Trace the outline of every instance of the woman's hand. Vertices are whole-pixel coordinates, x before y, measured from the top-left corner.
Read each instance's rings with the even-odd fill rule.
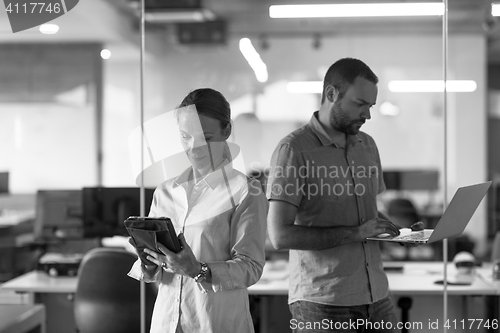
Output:
[[[190,247],[186,242],[184,235],[180,234],[178,238],[181,244],[181,251],[177,253],[171,251],[161,244],[159,246],[160,253],[155,252],[148,249],[144,249],[144,252],[148,254],[147,259],[167,271],[193,278],[201,271],[201,265],[194,255]]]

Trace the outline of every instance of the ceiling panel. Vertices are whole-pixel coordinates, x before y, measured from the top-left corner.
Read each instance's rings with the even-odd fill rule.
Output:
[[[308,3],[300,0],[204,0],[201,5],[211,10],[217,17],[227,21],[229,37],[258,37],[265,36],[269,38],[336,35],[377,34],[442,33],[442,22],[440,17],[378,18],[332,18],[310,19],[269,19],[268,9],[271,4],[293,4]],[[140,45],[138,27],[139,21],[137,15],[131,8],[128,0],[85,0],[79,2],[76,8],[56,20],[61,27],[60,33],[52,36],[41,35],[36,28],[14,34],[11,31],[5,11],[0,12],[0,41],[14,42],[47,41],[101,41],[105,43]],[[500,62],[500,25],[498,18],[492,18],[489,12],[491,0],[449,0],[449,33],[484,33],[489,45],[488,58],[490,62]],[[162,44],[175,42],[175,25],[148,25],[148,41],[147,46],[161,52]],[[313,3],[339,3],[346,2],[337,0],[329,1],[318,0]],[[384,2],[409,2],[407,1],[385,0]],[[378,2],[373,0],[365,0],[363,2]]]

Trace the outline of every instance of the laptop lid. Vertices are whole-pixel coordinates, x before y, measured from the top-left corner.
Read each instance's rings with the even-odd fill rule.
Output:
[[[441,240],[445,238],[450,238],[461,234],[464,230],[492,183],[490,180],[489,182],[481,183],[464,187],[460,187],[456,192],[447,208],[437,224],[428,242],[429,243]]]
[[[409,239],[404,239],[403,235],[392,237],[370,237],[366,239],[373,240],[406,243],[417,243],[422,244],[435,242],[447,238],[453,237],[461,234],[464,230],[492,183],[492,181],[463,187],[461,187],[457,190],[446,210],[438,222],[434,230],[430,229],[424,229],[427,231],[433,231],[429,238]],[[416,231],[409,234],[422,234],[424,231]]]

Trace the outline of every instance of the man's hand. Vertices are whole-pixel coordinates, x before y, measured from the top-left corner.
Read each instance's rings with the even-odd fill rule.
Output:
[[[424,230],[424,223],[420,221],[418,221],[410,226],[411,231],[420,231]],[[402,246],[409,247],[415,247],[420,245],[422,244],[416,243],[398,243]]]
[[[410,229],[413,231],[419,231],[424,230],[424,223],[420,221],[418,222],[417,222],[411,225]]]
[[[387,233],[391,236],[396,236],[400,234],[399,229],[395,224],[388,220],[379,218],[378,217],[368,221],[359,227],[359,235],[361,239],[365,239],[369,237],[375,237],[383,233]]]

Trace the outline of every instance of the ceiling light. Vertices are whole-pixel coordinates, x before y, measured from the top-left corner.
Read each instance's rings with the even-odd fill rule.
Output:
[[[110,58],[111,56],[111,51],[107,49],[103,49],[100,54],[101,58],[106,60]]]
[[[39,26],[39,31],[44,34],[56,34],[59,30],[59,26],[55,24],[43,24]]]
[[[496,4],[494,2],[491,6],[491,12],[492,16],[500,16],[500,4]]]
[[[314,93],[321,94],[322,92],[323,86],[323,82],[321,81],[293,81],[287,83],[287,91],[290,93]]]
[[[254,71],[258,81],[263,83],[268,80],[268,76],[267,67],[261,58],[259,54],[255,49],[251,42],[249,38],[242,38],[239,43],[239,47],[241,52],[251,67]]]
[[[366,4],[323,4],[301,5],[272,5],[269,9],[269,14],[271,18],[308,18],[331,17],[374,17],[397,16],[439,16],[444,15],[445,8],[443,3],[368,3]]]
[[[146,11],[144,15],[144,19],[148,22],[153,23],[172,23],[195,22],[203,22],[215,19],[215,15],[210,10],[206,9],[197,9],[193,10],[178,10],[174,11],[156,10]]]
[[[401,80],[399,81],[389,81],[388,87],[391,92],[444,92],[444,82],[441,80]],[[446,87],[448,92],[472,92],[477,89],[477,85],[475,81],[471,80],[447,80]]]
[[[201,3],[199,0],[187,1],[170,1],[156,0],[148,1],[146,0],[144,4],[144,18],[146,22],[159,24],[164,23],[177,23],[198,22],[202,22],[214,20],[216,18],[213,12],[205,8],[201,7]],[[137,16],[140,16],[141,8],[141,0],[131,0],[127,3],[135,12]]]

